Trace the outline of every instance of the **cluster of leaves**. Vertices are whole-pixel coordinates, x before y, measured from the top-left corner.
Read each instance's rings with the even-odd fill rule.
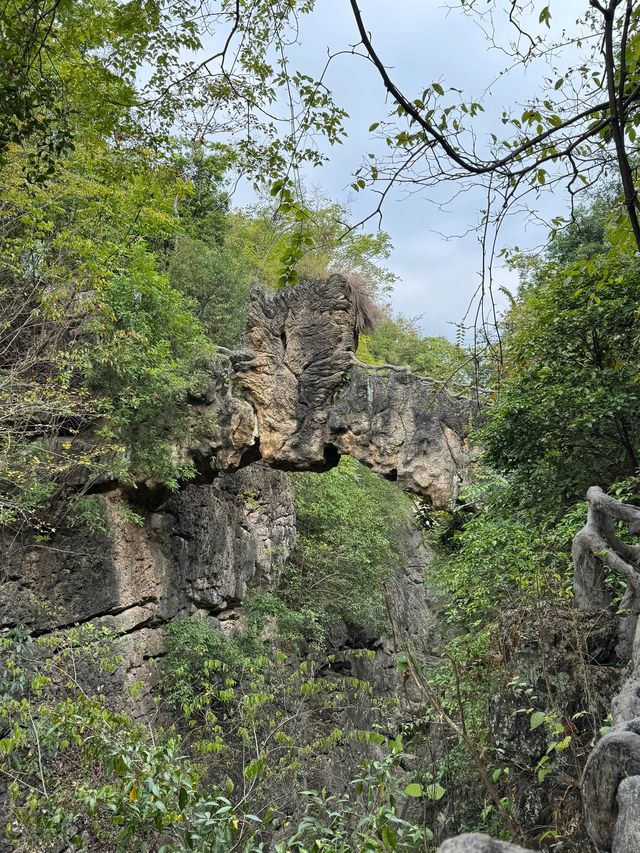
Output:
[[[5,191],[0,222],[0,289],[3,422],[1,472],[3,521],[33,520],[31,513],[81,468],[87,483],[100,476],[135,477],[140,471],[162,482],[174,483],[182,462],[167,455],[171,437],[185,430],[186,391],[197,386],[214,351],[183,295],[160,272],[149,242],[171,238],[179,226],[172,212],[172,191],[186,196],[191,190],[173,163],[159,163],[147,152],[136,155],[96,143],[91,149],[79,146],[48,184],[34,187],[23,182],[19,165],[22,155],[18,151],[2,173]]]
[[[409,319],[401,316],[395,317],[386,316],[375,329],[360,337],[357,357],[365,363],[378,364],[408,365],[414,373],[440,381],[449,388],[470,387],[475,380],[473,359],[462,347],[449,341],[443,337],[424,336],[418,328],[417,319]]]
[[[247,853],[294,850],[303,853],[364,849],[381,853],[426,851],[429,831],[400,816],[408,798],[420,796],[413,784],[404,791],[400,767],[404,754],[401,738],[390,741],[375,732],[352,732],[352,740],[377,754],[363,762],[360,776],[351,782],[344,795],[334,796],[306,789],[298,795],[307,800],[306,814],[296,828],[283,821],[288,811],[275,780],[282,771],[281,753],[297,754],[297,763],[335,747],[338,738],[332,733],[323,739],[308,736],[305,746],[295,746],[290,721],[295,691],[328,711],[320,695],[326,692],[318,673],[293,678],[287,688],[280,672],[280,693],[290,699],[279,720],[273,720],[275,670],[283,661],[252,658],[211,630],[182,622],[172,632],[166,678],[175,678],[178,692],[169,695],[183,702],[189,721],[197,717],[200,739],[196,749],[185,740],[178,733],[136,724],[125,712],[113,711],[96,685],[117,671],[120,661],[113,651],[118,639],[106,629],[86,626],[35,640],[19,628],[1,641],[0,652],[3,666],[0,684],[0,771],[7,782],[6,836],[16,850],[31,850],[62,841],[75,850],[106,848],[116,851],[159,851],[170,853],[238,850]],[[248,750],[258,741],[262,755],[240,764],[240,777],[220,785],[222,756],[236,738]],[[191,661],[190,677],[207,690],[207,698],[190,707],[181,689],[189,675],[175,666],[180,654],[188,656],[195,637],[197,648]],[[211,773],[205,756],[215,753],[217,783],[209,781]],[[219,721],[228,728],[224,741],[217,734],[213,708]],[[225,719],[223,707],[232,708],[239,719]],[[289,784],[296,775],[296,768],[290,767]],[[207,644],[211,657],[200,655]],[[261,788],[258,783],[263,776],[269,781]]]
[[[640,437],[638,382],[640,371],[637,262],[612,250],[564,265],[550,260],[536,272],[536,280],[523,290],[509,317],[510,329],[506,339],[507,381],[481,438],[486,451],[486,461],[497,469],[518,478],[534,503],[571,501],[582,496],[591,484],[607,484],[633,474],[638,467],[638,444]]]
[[[344,677],[331,672],[332,658],[309,659],[298,662],[281,651],[276,625],[264,614],[273,607],[262,603],[249,611],[246,632],[229,639],[205,621],[195,618],[177,619],[167,627],[163,674],[164,694],[182,719],[196,753],[214,758],[216,779],[226,774],[235,788],[251,801],[253,811],[261,813],[277,806],[280,811],[296,811],[298,791],[307,788],[316,768],[317,756],[330,752],[334,760],[346,760],[358,735],[347,709],[357,704],[375,718],[380,710],[371,694],[371,685],[354,677]]]
[[[236,211],[230,216],[228,241],[242,260],[242,264],[254,280],[271,289],[294,284],[301,278],[321,279],[335,272],[357,282],[372,296],[384,297],[390,290],[397,277],[384,265],[392,249],[389,235],[382,231],[371,233],[355,232],[350,226],[351,215],[348,208],[321,195],[304,194],[300,200],[290,182],[275,181],[271,190],[273,198],[243,211]]]
[[[584,491],[593,483],[626,495],[637,494],[637,449],[640,436],[637,413],[638,338],[637,262],[629,251],[628,233],[610,218],[611,201],[606,193],[578,214],[574,225],[555,235],[543,257],[519,257],[516,264],[522,275],[521,289],[513,299],[503,325],[504,372],[500,392],[475,438],[484,450],[483,467],[463,496],[465,502],[430,532],[439,554],[429,571],[430,578],[445,595],[443,612],[455,635],[445,646],[443,663],[425,676],[438,698],[439,709],[455,722],[447,734],[452,748],[448,761],[458,786],[469,782],[475,743],[491,758],[487,765],[497,792],[518,796],[516,778],[524,769],[502,764],[491,735],[491,702],[496,694],[520,695],[522,674],[514,673],[503,639],[507,626],[537,638],[544,677],[525,689],[529,706],[514,713],[529,715],[531,733],[546,728],[537,765],[529,768],[529,778],[549,786],[549,796],[563,797],[573,786],[601,721],[602,707],[587,685],[582,691],[585,707],[567,706],[549,685],[560,679],[543,627],[546,617],[570,612],[572,574],[571,541],[585,521]],[[544,830],[547,840],[574,832],[569,818]],[[580,660],[580,640],[576,639],[576,660]],[[498,815],[504,828],[507,814]]]
[[[0,191],[0,399],[3,429],[0,434],[0,523],[35,527],[47,533],[46,508],[59,503],[67,482],[90,484],[99,478],[148,479],[172,487],[193,472],[174,446],[191,431],[184,405],[187,393],[197,389],[213,356],[212,340],[229,347],[238,340],[256,266],[245,262],[257,245],[248,225],[253,215],[231,217],[222,181],[231,163],[268,185],[295,162],[319,160],[316,148],[306,148],[298,132],[260,113],[285,87],[300,109],[301,124],[338,142],[343,115],[324,88],[273,60],[273,50],[313,3],[195,3],[188,0],[155,3],[10,0],[0,20]],[[203,48],[201,33],[217,31],[226,49],[205,64],[187,58]],[[374,238],[355,250],[369,264],[372,255],[389,253],[385,238]],[[231,148],[228,131],[247,110],[252,116],[248,132]],[[281,242],[290,223],[282,211]],[[223,131],[226,145],[215,144],[215,132]],[[257,232],[270,221],[265,213]]]
[[[400,763],[404,756],[404,744],[400,735],[389,743],[389,751],[381,758],[366,760],[361,767],[362,774],[352,781],[350,790],[342,795],[328,795],[324,792],[302,792],[307,801],[307,814],[301,820],[296,832],[283,844],[276,845],[274,853],[324,853],[352,853],[356,851],[418,853],[432,849],[433,832],[427,827],[408,820],[399,813],[399,805],[405,797],[419,798],[428,793],[419,783],[411,783],[402,790],[398,790],[397,776]],[[445,791],[432,785],[431,798],[439,799]]]
[[[394,566],[401,556],[399,528],[411,522],[411,503],[397,488],[376,476],[354,460],[344,457],[337,467],[324,474],[296,474],[292,476],[297,516],[298,542],[284,572],[281,594],[292,609],[308,608],[315,611],[323,621],[339,619],[356,628],[374,628],[384,623],[384,588],[393,576]]]

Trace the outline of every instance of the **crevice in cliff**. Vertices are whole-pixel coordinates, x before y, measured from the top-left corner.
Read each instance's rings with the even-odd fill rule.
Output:
[[[325,462],[327,469],[337,466],[340,460],[341,455],[336,446],[331,443],[325,444],[323,453]]]
[[[60,623],[52,628],[33,628],[29,633],[35,638],[50,636],[60,632],[105,619],[118,617],[136,609],[158,604],[158,599],[155,595],[139,599],[133,604],[120,607],[116,606],[107,610],[90,614],[82,618]],[[146,619],[129,629],[117,631],[118,636],[124,636],[143,627],[147,627],[152,624],[160,625],[168,621],[168,617],[164,618],[155,611]],[[2,626],[4,631],[15,629],[20,623],[11,624],[7,623]]]
[[[245,450],[240,459],[240,463],[239,467],[242,468],[261,460],[260,443],[259,435],[253,444],[246,450]]]

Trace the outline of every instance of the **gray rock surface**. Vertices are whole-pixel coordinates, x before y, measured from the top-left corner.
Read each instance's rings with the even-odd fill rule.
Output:
[[[640,788],[640,776],[634,776],[625,779],[620,783],[617,794],[618,816],[615,827],[612,842],[612,853],[629,853],[629,851],[640,851]]]
[[[274,469],[323,470],[336,464],[345,452],[407,489],[428,496],[437,507],[449,506],[474,456],[465,439],[474,405],[402,370],[373,371],[353,361],[356,347],[356,307],[353,291],[341,276],[310,282],[272,294],[255,288],[248,318],[245,348],[212,367],[210,386],[191,401],[199,438],[195,444],[176,449],[176,454],[193,461],[199,473],[199,485],[191,484],[169,499],[162,494],[140,510],[141,497],[156,488],[153,483],[140,483],[140,489],[126,492],[115,483],[99,485],[102,493],[92,496],[102,520],[102,530],[62,525],[51,542],[33,546],[10,540],[2,544],[3,572],[0,578],[0,629],[23,623],[39,633],[108,616],[115,626],[127,632],[157,626],[181,612],[221,613],[243,599],[249,581],[272,587],[295,539],[295,521],[288,480]],[[146,523],[139,528],[126,514],[131,499]],[[261,459],[270,466],[251,464]]]
[[[118,490],[90,497],[101,514],[104,530],[88,529],[84,523],[59,528],[51,543],[31,547],[5,542],[6,578],[0,581],[0,632],[21,623],[39,635],[83,623],[106,625],[119,635],[116,651],[124,661],[106,684],[106,694],[121,697],[132,684],[144,682],[143,691],[129,709],[142,716],[155,711],[151,696],[155,662],[163,654],[163,626],[178,615],[197,615],[230,635],[242,627],[242,604],[249,590],[276,591],[284,564],[295,544],[295,513],[288,475],[259,462],[232,473],[221,473],[211,484],[189,485],[156,510],[133,505],[144,521],[141,526],[129,519],[130,496]],[[396,534],[405,541],[407,558],[397,565],[393,582],[389,586],[389,602],[395,633],[353,637],[346,627],[333,638],[337,667],[371,683],[378,696],[399,696],[403,708],[420,700],[397,670],[395,656],[399,647],[408,643],[423,657],[435,653],[441,641],[435,594],[424,584],[424,568],[433,556],[413,527],[402,527]],[[371,649],[372,658],[353,653],[357,646]]]
[[[124,662],[110,681],[111,692],[119,693],[134,682],[153,682],[152,663],[162,652],[162,626],[180,614],[197,614],[229,632],[239,616],[237,607],[250,587],[273,589],[295,541],[295,514],[288,476],[259,463],[234,473],[221,474],[212,484],[186,486],[156,512],[135,506],[144,524],[133,523],[126,512],[131,508],[126,495],[116,490],[91,497],[102,517],[103,530],[89,529],[84,523],[61,527],[50,543],[29,547],[16,542],[4,543],[5,578],[0,580],[0,631],[22,623],[38,634],[90,622],[103,624],[120,634],[117,650]],[[143,698],[135,706],[136,713],[150,711]]]
[[[528,849],[506,842],[495,840],[486,835],[478,833],[471,833],[461,835],[446,841],[438,848],[438,853],[532,853]]]
[[[117,491],[91,497],[102,515],[103,530],[90,529],[82,523],[61,527],[52,542],[25,548],[21,543],[5,544],[6,577],[0,588],[0,629],[22,623],[38,633],[108,615],[125,631],[166,621],[179,613],[201,609],[216,614],[244,598],[248,583],[272,586],[295,542],[295,515],[288,477],[259,463],[234,474],[224,474],[209,485],[191,485],[170,499],[158,512],[134,506],[142,517],[143,525],[134,524],[127,515],[130,506],[125,495]]]
[[[585,821],[589,835],[599,851],[611,851],[618,817],[618,797],[619,787],[626,778],[640,775],[640,718],[616,726],[598,743],[590,755],[585,768],[582,786],[582,791]],[[626,848],[618,844],[619,853],[636,853],[637,848],[633,847]],[[639,816],[635,815],[636,823]]]

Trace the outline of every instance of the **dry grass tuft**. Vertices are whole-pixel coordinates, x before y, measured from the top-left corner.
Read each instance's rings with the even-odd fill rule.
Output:
[[[353,298],[355,312],[355,331],[357,335],[368,330],[375,330],[383,320],[385,315],[383,310],[376,302],[370,293],[369,289],[365,280],[355,274],[345,277]]]

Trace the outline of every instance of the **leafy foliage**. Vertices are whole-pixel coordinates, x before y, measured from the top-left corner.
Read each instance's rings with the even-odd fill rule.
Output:
[[[373,331],[361,336],[357,355],[362,361],[373,364],[380,363],[409,366],[414,373],[445,382],[449,387],[472,386],[474,376],[473,361],[464,349],[442,337],[425,336],[420,333],[416,321],[399,316],[395,318],[387,317]]]
[[[384,265],[392,249],[389,235],[382,231],[375,233],[356,233],[350,227],[350,210],[324,197],[304,197],[298,202],[291,189],[281,181],[274,184],[277,198],[245,210],[232,213],[229,224],[228,243],[242,259],[242,265],[254,281],[258,281],[271,289],[295,283],[299,277],[317,279],[325,277],[332,273],[339,273],[357,282],[371,295],[381,297],[387,294],[396,278]]]
[[[223,175],[231,164],[251,172],[258,183],[270,182],[294,162],[321,162],[317,149],[302,144],[305,132],[326,132],[333,142],[340,140],[343,114],[313,80],[273,65],[267,55],[312,3],[256,3],[204,5],[185,0],[147,4],[117,2],[77,3],[60,0],[30,3],[10,0],[0,22],[1,81],[0,186],[0,395],[4,428],[0,437],[0,522],[47,532],[46,508],[64,506],[65,483],[118,477],[125,480],[141,476],[172,487],[191,473],[175,449],[176,439],[190,431],[183,406],[187,391],[197,386],[213,355],[212,336],[223,346],[237,342],[253,272],[228,238],[229,216]],[[264,119],[263,106],[276,103],[283,89],[300,102],[306,129],[292,135],[290,125]],[[216,67],[190,59],[202,46],[202,28],[221,33],[236,56],[232,71],[224,67],[226,54],[218,54]],[[226,130],[248,110],[255,120],[233,148],[215,142],[215,130]],[[214,101],[230,123],[222,128],[200,114]]]
[[[353,627],[369,627],[382,624],[384,612],[383,587],[392,576],[394,563],[400,556],[396,528],[410,521],[410,504],[397,488],[374,475],[354,460],[344,458],[336,468],[324,474],[294,474],[293,478],[298,525],[298,542],[296,550],[285,570],[282,593],[289,606],[296,609],[307,607],[330,620],[338,617]]]
[[[572,499],[582,496],[588,486],[595,483],[607,485],[634,472],[638,465],[637,450],[640,424],[636,415],[638,408],[638,270],[634,261],[610,252],[564,266],[549,260],[537,273],[537,280],[523,290],[509,316],[509,328],[505,343],[508,378],[480,439],[484,446],[488,463],[517,477],[533,501]]]
[[[201,733],[198,758],[179,735],[137,724],[125,713],[112,711],[102,695],[93,693],[81,679],[113,673],[120,662],[111,649],[116,638],[107,631],[85,626],[60,635],[33,640],[21,629],[1,641],[2,675],[0,689],[0,771],[9,778],[10,812],[6,832],[14,848],[25,850],[63,841],[80,850],[104,847],[116,851],[145,851],[156,849],[169,853],[240,850],[246,853],[283,849],[309,853],[325,850],[353,850],[362,843],[371,851],[421,851],[429,832],[399,817],[404,798],[400,789],[399,766],[403,756],[401,739],[389,743],[376,732],[353,733],[357,740],[383,751],[380,758],[365,760],[360,777],[352,782],[349,793],[336,799],[337,810],[326,824],[312,816],[315,806],[334,802],[323,792],[305,791],[310,810],[299,826],[282,833],[283,802],[278,800],[277,776],[295,751],[298,765],[321,750],[334,749],[339,738],[334,733],[300,747],[288,732],[290,706],[278,721],[268,718],[274,699],[272,677],[261,678],[266,661],[255,658],[242,685],[230,678],[221,657],[229,654],[232,643],[219,638],[211,657],[189,672],[197,679],[208,674],[218,681],[217,694],[205,676],[209,702],[198,704],[207,724],[212,724],[212,702],[243,705],[242,723],[249,727],[245,736],[235,720],[225,736],[251,745],[263,726],[260,757],[242,763],[241,779],[235,787],[230,778],[223,787],[211,783],[202,757],[215,752],[219,764],[221,750],[231,748],[217,736],[214,727]],[[323,680],[309,671],[304,679],[287,687],[290,697],[302,688],[306,697],[319,697],[324,691]],[[186,622],[173,627],[172,655],[180,642],[200,636],[203,643],[212,642],[202,625],[195,629]],[[247,666],[248,659],[234,650],[237,674]],[[262,776],[269,785],[256,787]]]

